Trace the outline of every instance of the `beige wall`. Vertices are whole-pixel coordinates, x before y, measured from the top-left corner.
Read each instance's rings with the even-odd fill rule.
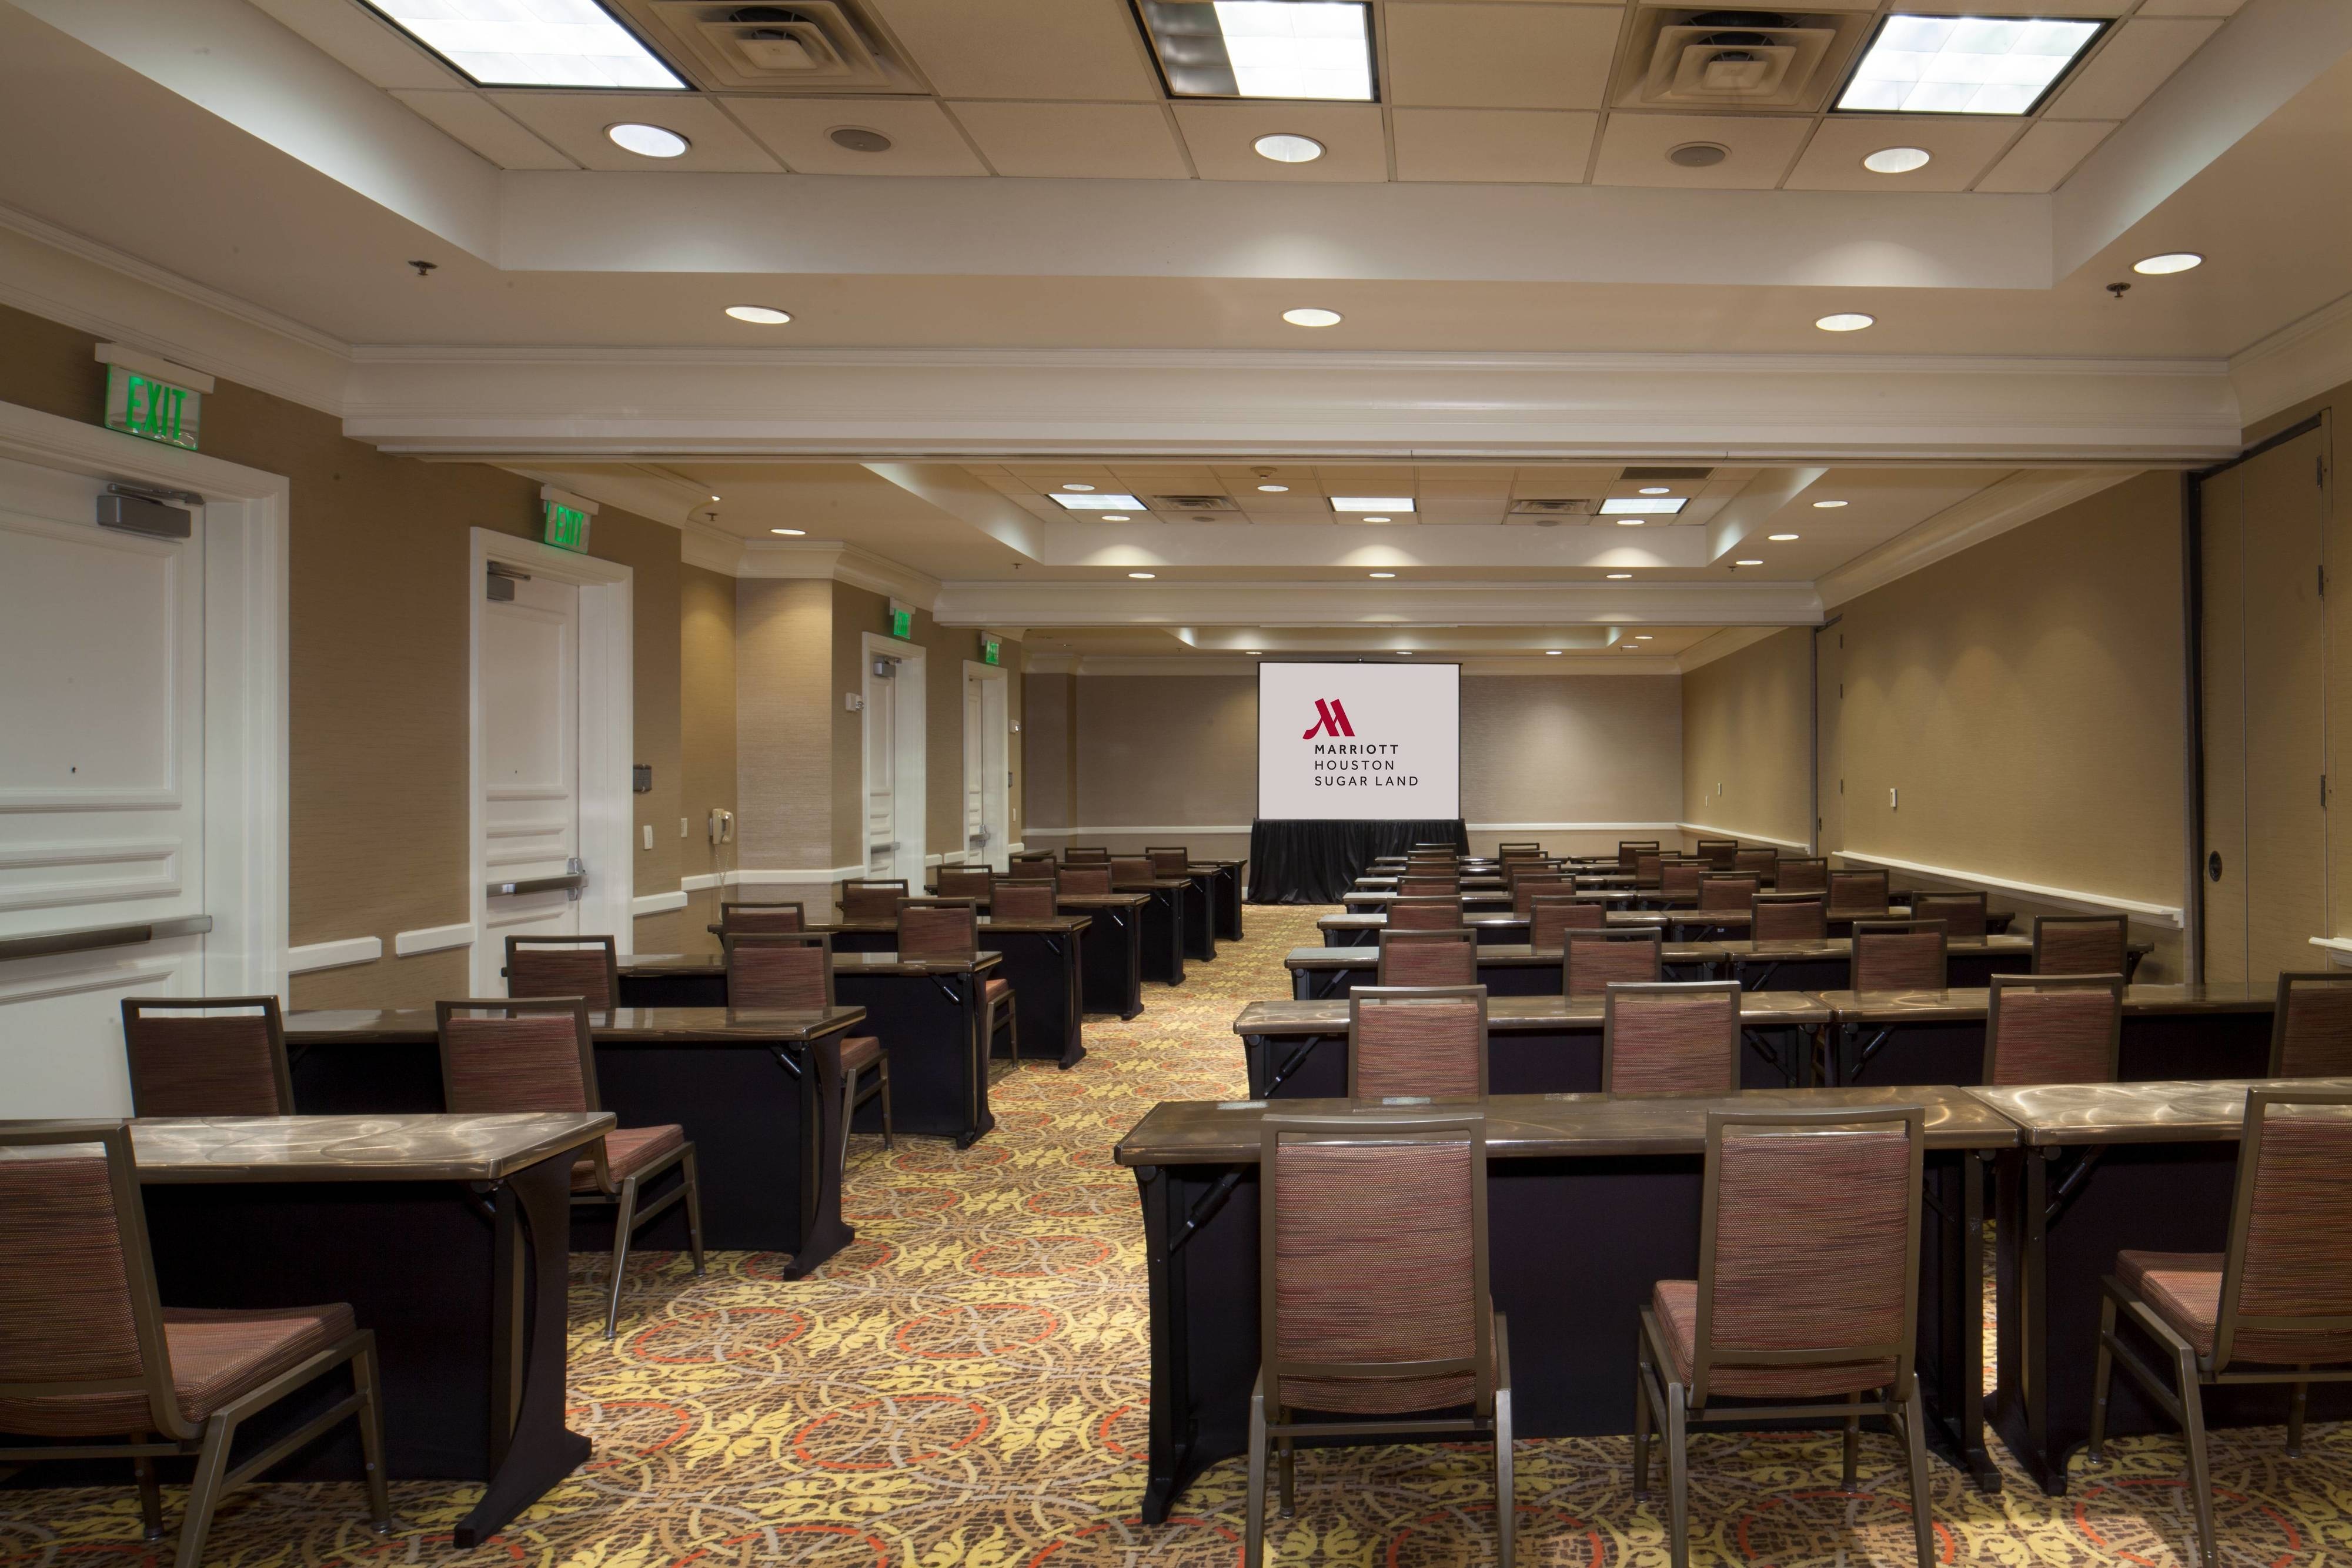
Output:
[[[739,789],[737,729],[737,609],[735,579],[697,566],[680,567],[680,680],[679,695],[681,813],[688,819],[689,831],[680,847],[680,872],[688,879],[724,873],[737,865],[740,841],[715,846],[709,838],[708,821],[712,810],[738,810]],[[689,892],[688,904],[680,920],[682,950],[701,952],[716,946],[705,928],[717,918],[719,903],[733,894],[730,890],[714,887]]]
[[[1812,630],[1785,629],[1688,672],[1682,678],[1682,823],[1801,850],[1811,839]]]
[[[1024,777],[1027,833],[1076,826],[1076,756],[1073,723],[1076,677],[1068,674],[1029,674],[1024,681],[1024,727],[1019,747]],[[1059,847],[1059,840],[1051,836],[1039,839],[1037,847]]]
[[[1682,794],[1680,676],[1667,675],[1465,676],[1462,684],[1462,803],[1465,821],[1508,824],[1570,822],[1647,824],[1675,821]],[[1487,852],[1502,839],[1538,839],[1556,852],[1591,852],[1613,844],[1622,830],[1609,828],[1579,832],[1515,826],[1470,833],[1474,852]]]
[[[838,700],[833,696],[835,650],[833,585],[826,580],[743,579],[736,586],[739,851],[743,873],[821,872],[849,861],[835,856],[835,747],[823,739],[833,732],[826,716]],[[760,893],[759,896],[803,897],[799,888]]]

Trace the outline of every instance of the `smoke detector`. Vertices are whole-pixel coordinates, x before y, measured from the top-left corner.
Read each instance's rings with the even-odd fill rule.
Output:
[[[1620,74],[1615,100],[1620,107],[1676,107],[1715,110],[1809,110],[1820,108],[1834,84],[1835,69],[1859,46],[1871,16],[1859,12],[1826,15],[1665,6],[1645,7],[1636,17],[1635,33]]]

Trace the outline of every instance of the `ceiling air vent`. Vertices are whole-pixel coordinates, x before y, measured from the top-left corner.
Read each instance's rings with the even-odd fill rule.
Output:
[[[915,93],[927,89],[859,3],[850,0],[792,0],[791,4],[744,4],[724,0],[617,0],[631,18],[679,46],[670,57],[705,89],[723,91],[817,94]]]
[[[1626,466],[1621,470],[1621,480],[1627,482],[1680,481],[1697,481],[1708,479],[1714,472],[1710,466]]]
[[[1820,108],[1874,16],[1864,12],[1817,14],[1652,5],[1638,13],[1633,43],[1623,59],[1614,101],[1621,107],[1674,107],[1731,110],[1810,110]]]
[[[1240,514],[1241,508],[1231,497],[1222,495],[1155,495],[1146,498],[1150,508],[1154,512],[1193,514],[1192,520],[1230,520]],[[1222,518],[1215,514],[1224,514]]]
[[[1592,517],[1597,513],[1598,502],[1593,497],[1554,498],[1522,498],[1512,501],[1505,519],[1507,524],[1533,524],[1537,526],[1550,526],[1562,518]]]

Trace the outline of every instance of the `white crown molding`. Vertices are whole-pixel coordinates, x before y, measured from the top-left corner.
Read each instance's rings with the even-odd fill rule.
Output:
[[[1403,584],[1242,580],[1128,583],[1111,595],[1097,581],[951,581],[940,585],[935,613],[942,625],[974,626],[1003,622],[1033,626],[1337,627],[1395,630],[1412,627],[1571,624],[1671,625],[1817,624],[1823,613],[1812,584],[1802,582],[1714,582],[1620,585],[1587,582],[1439,581]]]
[[[743,541],[736,575],[741,578],[797,580],[831,579],[904,600],[929,612],[935,609],[942,586],[936,579],[843,542],[809,539],[755,540]]]
[[[1795,850],[1801,854],[1810,853],[1811,846],[1801,841],[1790,841],[1759,833],[1729,828],[1687,822],[1673,824],[1675,830],[1688,835],[1702,835],[1734,838],[1745,844],[1752,842],[1769,845],[1776,848]]]
[[[684,563],[732,577],[740,575],[746,544],[742,539],[705,525],[689,520],[682,526],[681,558]]]
[[[1714,633],[1675,655],[1675,667],[1682,674],[1687,674],[1760,642],[1787,628],[1767,626],[1728,627]]]
[[[1840,861],[2012,894],[2037,902],[2094,913],[2121,913],[2149,925],[2175,928],[2182,926],[2182,908],[2074,889],[2049,886],[2004,878],[1979,872],[1937,866],[1848,850],[1830,852]]]
[[[2240,351],[2230,360],[2231,381],[2236,387],[2243,422],[2249,426],[2274,413],[2352,382],[2352,295],[2347,295]]]
[[[2057,474],[2023,473],[2013,476],[1958,503],[1821,578],[1818,586],[1824,609],[1835,606],[1990,538],[2119,485],[2145,471],[2120,468]]]

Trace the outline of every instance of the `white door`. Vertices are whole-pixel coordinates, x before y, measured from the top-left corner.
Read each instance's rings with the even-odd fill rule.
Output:
[[[203,519],[192,513],[193,538],[179,542],[101,528],[93,520],[103,481],[0,461],[0,945],[65,934],[65,946],[111,927],[119,938],[147,927],[154,937],[42,956],[0,958],[0,1118],[127,1114],[131,1108],[118,1009],[124,996],[203,994],[205,894]]]
[[[968,864],[986,864],[1000,873],[1008,869],[1008,800],[1006,684],[1003,679],[968,670],[966,674],[963,741],[965,859]]]
[[[897,816],[898,770],[897,660],[871,659],[867,667],[865,695],[866,792],[866,861],[867,876],[886,878],[898,876]]]
[[[514,581],[511,601],[485,600],[476,681],[480,726],[480,855],[490,889],[518,884],[524,892],[494,892],[487,898],[484,936],[474,947],[478,994],[500,995],[505,938],[512,935],[579,934],[577,887],[528,891],[529,883],[580,873],[580,590],[572,584],[533,578]],[[627,875],[630,867],[590,867],[592,873]]]

